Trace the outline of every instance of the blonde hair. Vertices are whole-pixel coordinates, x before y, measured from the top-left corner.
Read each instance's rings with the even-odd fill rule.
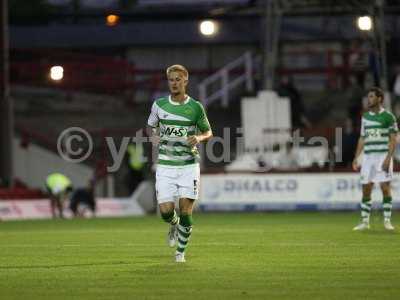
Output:
[[[188,71],[187,70],[184,66],[177,64],[176,64],[168,67],[166,71],[167,76],[172,72],[181,72],[183,73],[185,78],[188,79],[189,75]]]

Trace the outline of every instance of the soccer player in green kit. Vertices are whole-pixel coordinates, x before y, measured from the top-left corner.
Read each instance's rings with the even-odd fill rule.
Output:
[[[360,170],[362,187],[362,193],[361,212],[362,222],[352,229],[358,231],[365,230],[370,228],[369,222],[371,209],[371,194],[374,183],[379,183],[383,196],[383,203],[384,225],[385,229],[390,230],[395,230],[391,223],[392,200],[390,183],[393,177],[393,156],[396,144],[396,137],[398,130],[396,119],[394,115],[384,109],[382,105],[384,97],[383,91],[379,88],[374,87],[369,90],[368,95],[368,111],[362,115],[361,132],[353,164],[353,170],[359,170],[358,159],[359,155],[363,152],[363,157]]]
[[[197,145],[208,140],[212,137],[212,131],[202,104],[186,94],[186,89],[188,82],[188,72],[183,65],[172,65],[166,70],[170,95],[156,100],[153,104],[148,121],[148,133],[154,144],[158,144],[159,153],[156,174],[156,189],[157,199],[163,220],[171,225],[168,235],[168,243],[171,248],[177,246],[175,257],[176,262],[185,262],[185,250],[192,232],[192,213],[194,201],[198,198],[200,179],[199,154],[197,150]],[[175,200],[179,200],[180,217],[175,210]]]

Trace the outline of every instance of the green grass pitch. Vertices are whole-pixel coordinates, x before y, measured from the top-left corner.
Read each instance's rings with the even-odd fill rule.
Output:
[[[193,235],[187,251],[187,264],[176,264],[173,260],[174,250],[167,247],[165,239],[167,227],[157,216],[117,219],[0,222],[0,299],[176,299],[219,299],[400,299],[400,235],[398,229],[394,232],[384,232],[381,218],[376,212],[372,219],[372,229],[368,232],[352,232],[352,228],[359,220],[359,213],[298,213],[211,214],[196,214]]]

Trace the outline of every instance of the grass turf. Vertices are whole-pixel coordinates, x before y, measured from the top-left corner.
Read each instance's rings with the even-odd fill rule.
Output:
[[[165,238],[167,227],[157,216],[121,219],[0,222],[0,299],[208,299],[397,299],[400,294],[400,235],[396,232],[385,232],[380,217],[374,216],[370,232],[351,232],[360,217],[355,213],[255,213],[251,214],[196,214],[192,238],[188,248],[186,264],[176,264],[173,260],[174,250],[166,246]]]

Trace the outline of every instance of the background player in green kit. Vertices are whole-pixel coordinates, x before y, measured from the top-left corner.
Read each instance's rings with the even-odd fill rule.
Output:
[[[168,97],[160,98],[153,103],[148,122],[148,133],[151,137],[153,142],[159,146],[159,151],[156,175],[156,192],[162,219],[170,225],[168,240],[169,246],[173,247],[177,244],[177,249],[175,255],[176,262],[185,262],[185,252],[192,230],[192,211],[194,202],[198,197],[200,180],[199,155],[196,145],[211,138],[212,132],[204,109],[201,103],[195,100],[186,94],[186,87],[188,83],[188,71],[182,65],[173,65],[166,70],[170,92]],[[179,200],[180,217],[175,210],[175,200]]]
[[[360,174],[361,172],[362,193],[361,212],[362,222],[352,230],[362,230],[369,229],[369,223],[371,208],[371,193],[374,183],[379,183],[382,191],[383,199],[384,227],[388,230],[395,230],[391,223],[391,219],[392,201],[390,183],[393,176],[393,158],[396,142],[396,135],[398,131],[397,123],[394,115],[387,111],[382,106],[384,96],[383,91],[379,88],[374,87],[369,90],[368,95],[368,111],[362,115],[361,132],[353,164],[353,169],[358,171],[358,158],[363,150],[363,156]]]

